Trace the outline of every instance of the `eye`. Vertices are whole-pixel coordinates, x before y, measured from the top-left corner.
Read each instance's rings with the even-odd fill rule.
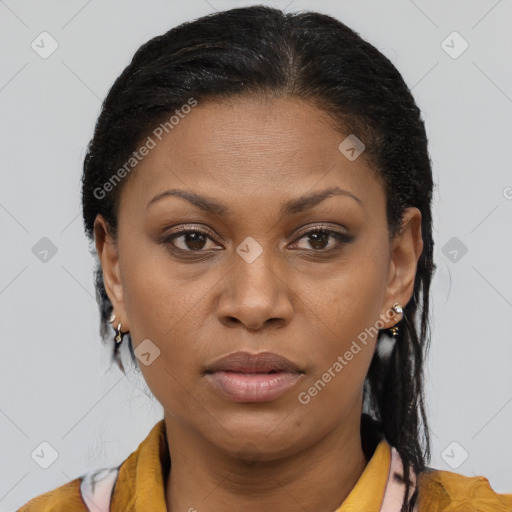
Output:
[[[343,232],[318,227],[308,231],[301,236],[297,241],[303,241],[310,246],[308,247],[297,247],[301,249],[311,250],[321,252],[326,252],[337,249],[344,243],[349,243],[353,241],[353,237]],[[330,240],[333,242],[329,244]]]
[[[219,250],[219,245],[215,242],[213,234],[205,230],[183,226],[173,233],[164,237],[160,242],[171,247],[170,249],[180,253],[195,253],[206,252],[209,250]],[[353,241],[354,237],[344,232],[329,229],[319,226],[302,234],[292,245],[296,245],[304,240],[304,246],[294,248],[318,252],[329,252],[337,249],[345,243],[349,243]],[[208,248],[208,241],[213,243]]]
[[[198,252],[205,251],[215,248],[213,247],[207,247],[208,240],[214,242],[214,241],[210,233],[196,228],[192,229],[186,227],[182,227],[177,232],[165,237],[161,242],[165,244],[170,244],[174,248],[182,252]]]

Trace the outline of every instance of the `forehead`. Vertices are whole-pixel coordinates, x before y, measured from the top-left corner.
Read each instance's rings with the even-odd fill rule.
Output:
[[[313,105],[297,99],[289,98],[272,99],[250,96],[215,102],[200,102],[180,117],[179,121],[168,133],[164,132],[160,140],[154,137],[155,145],[138,165],[125,186],[122,196],[133,197],[135,188],[137,198],[148,202],[156,194],[170,188],[182,188],[216,197],[229,198],[228,202],[243,202],[245,197],[258,198],[263,201],[281,202],[290,197],[333,186],[339,186],[359,197],[366,203],[383,201],[383,184],[376,179],[363,156],[350,161],[338,148],[349,134],[339,133],[326,113]]]

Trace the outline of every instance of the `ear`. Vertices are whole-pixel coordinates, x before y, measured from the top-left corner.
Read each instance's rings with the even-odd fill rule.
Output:
[[[421,213],[418,208],[410,207],[405,209],[402,218],[402,228],[395,236],[391,243],[391,258],[389,266],[389,278],[382,310],[381,317],[385,329],[394,326],[402,317],[401,313],[390,317],[390,309],[395,302],[399,302],[404,308],[411,298],[414,290],[414,283],[417,270],[417,263],[423,250],[423,242],[421,228]]]
[[[114,322],[114,328],[117,328],[118,323],[121,323],[123,332],[129,331],[129,323],[125,308],[123,293],[123,287],[120,268],[118,246],[116,241],[110,233],[109,225],[99,213],[96,217],[94,225],[94,234],[96,250],[101,264],[106,292],[112,304],[116,318]]]

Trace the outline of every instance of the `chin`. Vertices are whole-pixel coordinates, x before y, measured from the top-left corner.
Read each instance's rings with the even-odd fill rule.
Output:
[[[286,457],[304,449],[308,444],[308,440],[300,428],[295,425],[293,429],[283,421],[283,416],[281,416],[269,426],[268,422],[258,424],[256,421],[249,425],[242,426],[238,423],[229,425],[223,423],[224,428],[220,427],[215,429],[217,435],[213,438],[211,437],[212,429],[208,430],[209,441],[220,449],[234,457],[248,462],[269,461],[277,460]]]

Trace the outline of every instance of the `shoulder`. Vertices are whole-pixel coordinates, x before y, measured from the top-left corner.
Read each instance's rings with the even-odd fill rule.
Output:
[[[114,487],[119,473],[119,467],[105,468],[87,473],[64,485],[34,498],[16,511],[19,512],[88,512],[92,510],[108,510],[111,501],[112,493]]]
[[[426,511],[431,512],[512,512],[512,494],[502,494],[495,492],[487,478],[483,476],[470,477],[449,471],[429,469],[425,473],[421,474],[419,484],[419,508],[420,512]]]
[[[81,478],[79,477],[57,488],[35,497],[18,509],[16,512],[87,512],[87,508],[82,499],[80,490]]]
[[[35,497],[18,509],[16,512],[85,512],[103,510],[108,510],[111,502],[114,503],[117,497],[118,504],[122,502],[119,510],[126,510],[125,503],[133,498],[136,487],[136,480],[137,470],[141,467],[152,467],[159,466],[162,470],[162,464],[168,456],[166,434],[164,421],[162,418],[152,429],[148,435],[128,457],[117,466],[99,469],[83,474],[77,478],[55,489]],[[159,453],[163,461],[159,459]]]

